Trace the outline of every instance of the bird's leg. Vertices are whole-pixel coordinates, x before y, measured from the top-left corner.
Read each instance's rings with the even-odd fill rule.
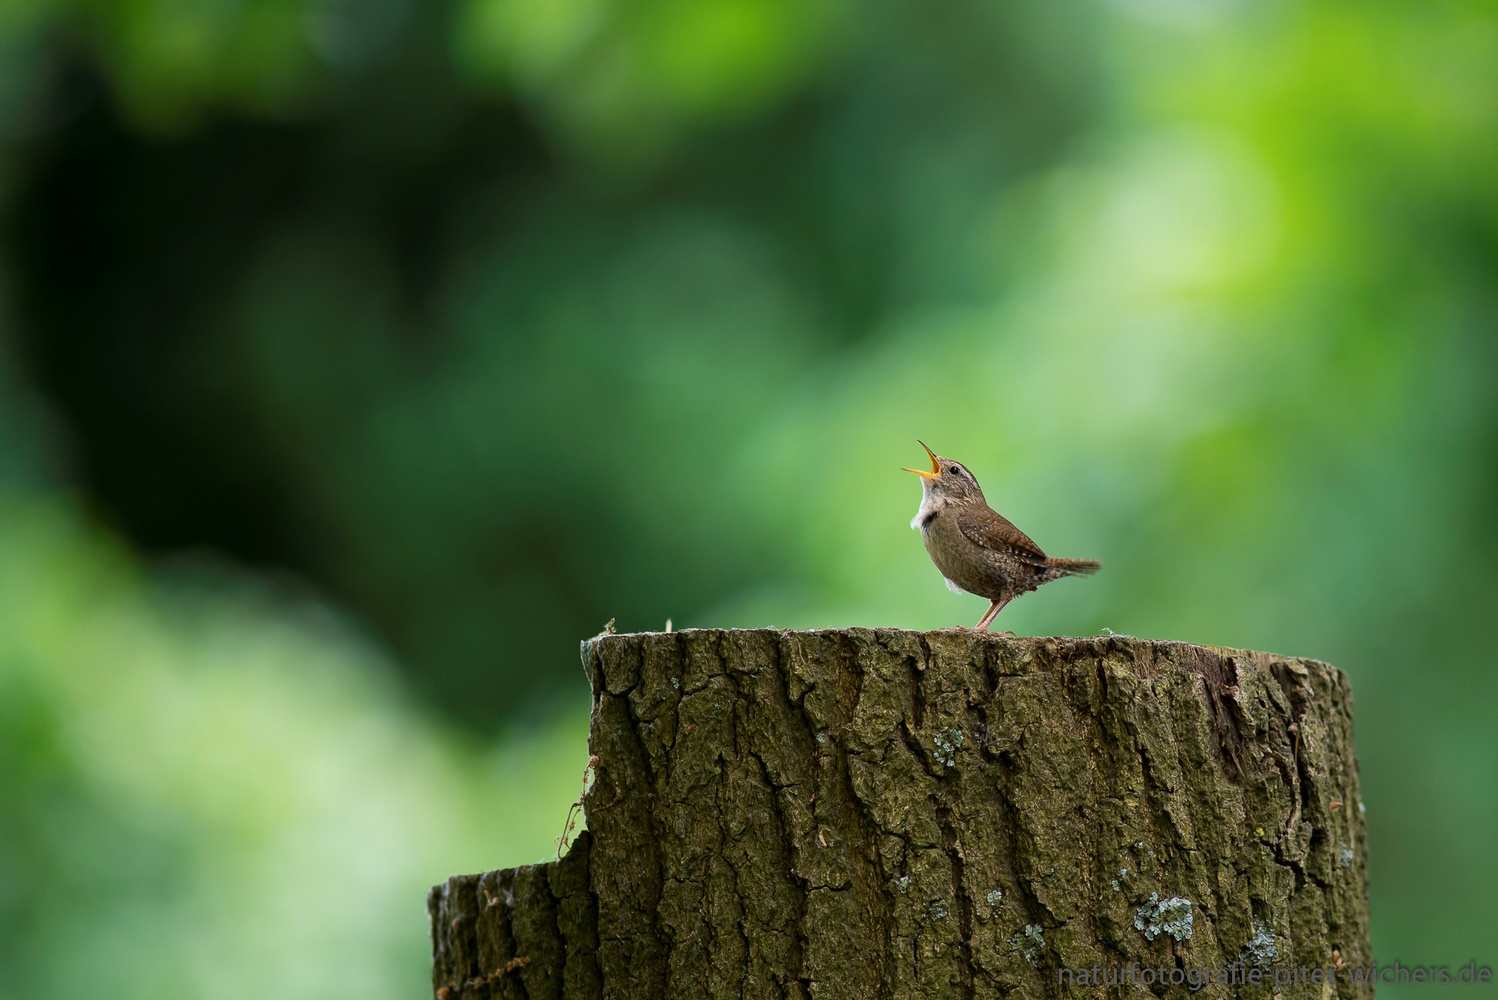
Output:
[[[986,630],[996,615],[1008,602],[1009,598],[1006,597],[1001,599],[993,600],[988,610],[974,628],[980,631]]]

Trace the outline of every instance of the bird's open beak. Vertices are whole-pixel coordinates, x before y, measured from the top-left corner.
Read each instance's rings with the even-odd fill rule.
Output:
[[[922,447],[926,452],[930,458],[932,463],[932,469],[928,471],[918,469],[906,468],[901,470],[911,472],[925,478],[934,478],[940,475],[940,468],[937,458],[926,445],[918,440]]]

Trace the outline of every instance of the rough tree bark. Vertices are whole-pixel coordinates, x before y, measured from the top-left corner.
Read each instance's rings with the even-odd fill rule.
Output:
[[[583,645],[594,697],[590,744],[596,776],[585,798],[588,829],[559,862],[451,879],[430,893],[435,990],[441,998],[928,998],[1189,995],[1186,986],[1143,986],[1144,970],[1262,969],[1260,985],[1207,985],[1196,997],[1372,997],[1372,989],[1341,978],[1327,985],[1274,984],[1277,968],[1370,964],[1365,836],[1352,740],[1352,697],[1345,674],[1318,661],[1125,637],[1008,639],[970,631],[845,630],[808,632],[699,630],[600,637]],[[1124,969],[1138,962],[1134,986],[1062,986],[1065,970]]]

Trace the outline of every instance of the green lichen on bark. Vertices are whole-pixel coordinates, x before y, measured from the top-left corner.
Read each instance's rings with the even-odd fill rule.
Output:
[[[1315,661],[1122,637],[1012,640],[969,631],[848,630],[806,632],[701,630],[599,637],[583,646],[595,696],[590,746],[598,765],[586,802],[589,830],[558,863],[452,879],[431,892],[435,989],[449,997],[608,998],[748,997],[865,998],[1105,995],[1104,989],[1060,986],[1058,970],[1128,966],[1214,968],[1275,953],[1275,965],[1368,965],[1366,835],[1359,807],[1349,683],[1339,670]],[[1343,979],[1330,987],[1207,987],[1196,996],[1372,996]]]

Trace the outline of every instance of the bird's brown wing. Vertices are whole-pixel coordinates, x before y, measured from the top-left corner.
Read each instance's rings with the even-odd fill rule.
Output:
[[[1007,519],[988,508],[963,511],[956,517],[959,528],[968,539],[982,547],[1011,554],[1026,562],[1044,566],[1047,557],[1041,548]]]

